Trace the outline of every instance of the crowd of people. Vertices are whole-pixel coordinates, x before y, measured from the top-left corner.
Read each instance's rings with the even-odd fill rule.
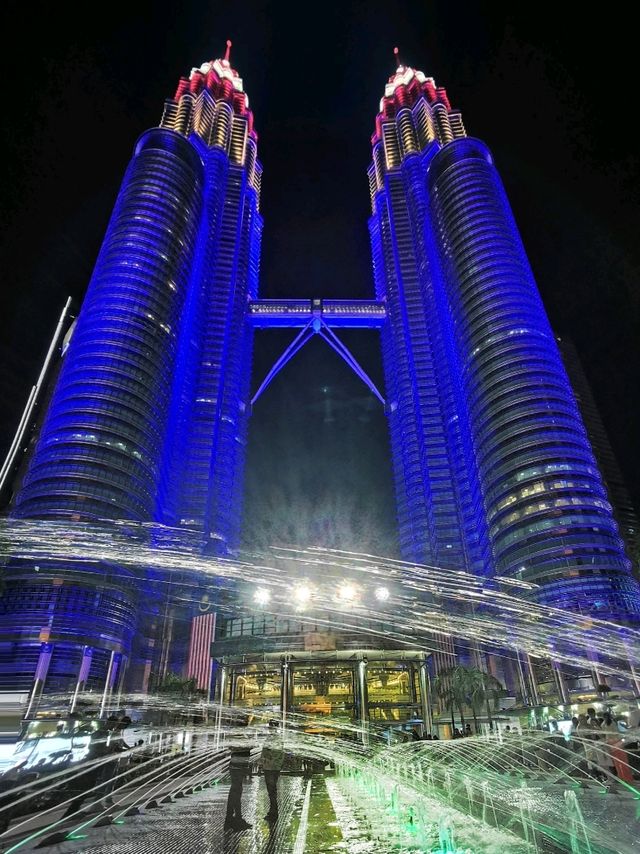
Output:
[[[452,737],[453,739],[457,739],[465,737],[468,737],[473,735],[470,724],[466,724],[462,730],[457,727],[454,727]]]
[[[626,743],[617,722],[608,710],[598,717],[594,707],[589,707],[585,713],[572,718],[569,736],[578,736],[572,740],[576,751],[584,751],[586,767],[591,776],[604,782],[618,779],[631,784],[634,779],[634,770],[640,772],[638,765],[638,742]],[[639,725],[635,715],[630,721],[632,729]]]

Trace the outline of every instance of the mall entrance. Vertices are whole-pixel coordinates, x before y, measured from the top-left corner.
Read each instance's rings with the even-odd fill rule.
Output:
[[[415,726],[430,732],[432,727],[427,660],[424,651],[366,649],[362,650],[305,651],[286,653],[270,653],[224,657],[218,660],[216,684],[216,700],[224,704],[260,714],[285,715],[297,714],[342,724],[368,724],[381,729]]]

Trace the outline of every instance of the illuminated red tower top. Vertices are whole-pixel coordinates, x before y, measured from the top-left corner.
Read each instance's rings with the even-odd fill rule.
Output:
[[[452,109],[445,88],[436,86],[435,80],[422,72],[405,65],[400,61],[398,48],[394,48],[397,68],[389,78],[384,91],[371,140],[373,149],[373,161],[369,170],[370,189],[373,203],[374,195],[383,185],[383,177],[386,172],[399,166],[406,156],[423,150],[432,142],[437,140],[442,145],[466,135],[460,112]]]
[[[165,101],[165,107],[160,126],[188,136],[195,133],[207,146],[225,149],[233,163],[247,167],[251,183],[259,193],[261,168],[257,160],[257,134],[254,129],[254,120],[247,95],[244,91],[242,78],[230,63],[231,41],[227,40],[224,57],[205,62],[198,68],[192,68],[189,76],[180,78],[175,95]]]

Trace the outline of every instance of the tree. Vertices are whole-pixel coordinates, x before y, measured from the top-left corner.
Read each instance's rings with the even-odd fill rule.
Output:
[[[448,671],[452,668],[448,668],[446,671],[442,671],[434,678],[434,691],[443,708],[450,710],[451,714],[452,731],[452,735],[455,728],[454,707],[455,709],[455,694],[451,677]]]
[[[468,705],[472,686],[471,669],[460,665],[455,665],[441,671],[436,678],[438,692],[442,691],[442,698],[446,697],[446,702],[451,705],[453,722],[453,706],[457,706],[460,716],[462,729],[464,732],[465,726],[464,707]]]
[[[478,734],[479,730],[477,715],[477,707],[481,706],[484,695],[484,689],[486,673],[478,668],[467,668],[466,682],[468,703],[472,711],[475,733]]]
[[[476,734],[478,731],[477,709],[486,704],[487,715],[490,726],[492,725],[491,703],[495,703],[496,699],[503,694],[504,690],[502,684],[490,674],[477,668],[473,668],[462,665],[454,665],[440,672],[434,681],[434,686],[437,696],[452,713],[452,725],[454,725],[453,708],[458,707],[463,731],[465,727],[464,706],[471,708]]]
[[[486,708],[488,721],[491,729],[493,725],[492,714],[492,703],[494,704],[499,697],[504,695],[504,687],[497,678],[491,674],[474,667],[473,688],[471,695],[471,703],[481,705],[486,703]]]
[[[190,697],[194,695],[204,693],[198,688],[197,681],[194,677],[186,679],[175,673],[168,672],[158,687],[158,693],[178,695],[182,697]]]

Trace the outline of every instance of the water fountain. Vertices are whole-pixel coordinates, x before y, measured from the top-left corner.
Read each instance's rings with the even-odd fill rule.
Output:
[[[507,741],[494,737],[475,737],[449,742],[416,742],[391,747],[373,737],[366,746],[353,740],[354,728],[346,726],[335,740],[304,731],[310,721],[298,716],[288,721],[284,747],[288,755],[316,758],[336,770],[325,782],[344,837],[372,842],[371,852],[400,851],[445,854],[516,854],[569,851],[573,854],[622,854],[633,851],[637,839],[636,792],[631,785],[623,795],[606,794],[607,806],[602,808],[603,786],[587,772],[577,788],[576,742],[561,743],[552,735],[534,731]],[[21,851],[38,842],[58,843],[82,839],[101,826],[125,823],[131,816],[159,809],[205,789],[226,776],[229,746],[239,739],[258,743],[266,727],[217,730],[205,726],[191,729],[186,752],[174,750],[181,731],[166,729],[150,751],[147,744],[129,750],[124,764],[117,754],[89,761],[50,774],[38,781],[15,785],[9,802],[0,802],[0,817],[9,813],[13,821],[2,842],[11,841],[5,853]],[[60,819],[60,809],[78,801],[78,784],[86,786],[76,812]],[[35,820],[33,805],[41,807]]]
[[[634,798],[640,797],[635,784],[617,779],[621,794],[612,795],[582,762],[587,741],[574,736],[569,743],[555,733],[527,732],[504,739],[497,734],[448,741],[387,745],[372,734],[362,740],[363,725],[331,724],[344,737],[337,741],[305,733],[305,715],[287,716],[287,750],[294,755],[318,757],[337,769],[327,786],[337,814],[357,809],[360,822],[382,851],[400,843],[406,851],[477,854],[571,851],[575,854],[620,854],[632,851],[637,832]],[[275,550],[270,562],[254,556],[239,560],[206,557],[180,533],[169,529],[137,536],[134,527],[91,530],[58,522],[3,520],[0,524],[0,536],[11,555],[24,560],[82,560],[93,566],[106,557],[125,568],[153,566],[165,573],[191,571],[212,578],[218,589],[256,582],[271,592],[266,612],[299,617],[291,596],[291,581],[278,559],[283,556],[315,580],[308,608],[321,606],[328,626],[356,630],[364,614],[370,626],[378,620],[398,641],[429,649],[429,633],[447,634],[472,648],[474,644],[497,651],[552,657],[557,661],[591,667],[591,649],[604,651],[597,668],[604,675],[628,676],[629,661],[640,670],[640,632],[593,619],[577,632],[575,615],[529,602],[512,579],[499,589],[484,590],[481,580],[470,575],[366,556],[323,550]],[[0,816],[13,813],[8,852],[24,850],[37,838],[77,839],[103,822],[123,822],[136,812],[157,809],[225,777],[230,729],[203,724],[191,733],[198,737],[183,755],[171,756],[172,730],[165,727],[163,744],[146,757],[146,746],[130,751],[141,760],[121,770],[111,756],[51,773],[38,782],[19,783],[11,791],[11,803],[0,799]],[[55,798],[57,809],[75,799],[58,797],[65,787],[99,764],[116,768],[106,779],[90,785],[84,802],[90,817],[76,823],[59,819],[47,824],[47,798]],[[379,585],[381,576],[392,579],[390,596],[382,603],[340,602],[334,595],[336,578],[356,578],[363,587]],[[46,805],[34,830],[33,815],[20,816],[25,804],[37,796]],[[204,721],[226,720],[218,705],[205,708]],[[107,787],[116,807],[102,805]],[[615,780],[607,767],[604,778]],[[603,794],[609,803],[602,809]]]

